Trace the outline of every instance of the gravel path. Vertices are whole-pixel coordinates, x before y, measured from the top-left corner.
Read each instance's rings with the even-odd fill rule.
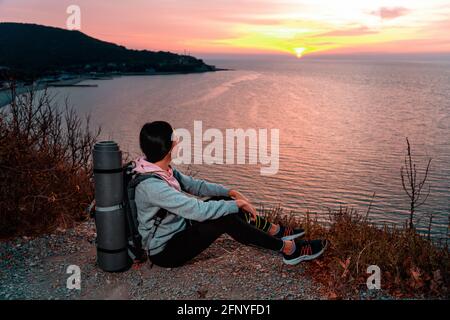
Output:
[[[106,273],[96,267],[95,228],[93,221],[88,221],[68,230],[59,230],[53,234],[32,239],[24,237],[0,243],[0,300],[7,299],[203,299],[324,299],[319,285],[307,276],[302,265],[292,266],[283,265],[281,258],[278,254],[255,248],[241,245],[226,236],[221,237],[209,248],[194,260],[183,267],[171,269],[162,268],[145,264],[122,273]],[[81,269],[81,290],[70,290],[66,288],[66,281],[69,276],[66,272],[68,265],[78,265]]]

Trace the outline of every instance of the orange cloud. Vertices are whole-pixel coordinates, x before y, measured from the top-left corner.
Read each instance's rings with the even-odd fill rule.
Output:
[[[403,4],[405,0],[383,0],[382,3],[389,3],[389,8],[383,5],[378,6],[362,1],[306,0],[238,0],[216,1],[190,0],[169,0],[163,1],[133,0],[131,5],[123,1],[100,1],[76,0],[82,11],[82,32],[100,39],[121,44],[134,49],[164,50],[182,52],[186,49],[193,54],[202,53],[251,53],[272,52],[296,54],[295,49],[304,48],[304,54],[323,52],[338,50],[348,52],[385,49],[401,52],[406,50],[419,51],[426,50],[442,52],[448,48],[445,42],[449,40],[447,19],[450,15],[450,0],[408,0],[406,9]],[[74,1],[68,0],[0,0],[0,21],[28,22],[55,26],[64,28],[66,17],[66,7]],[[430,39],[424,48],[424,39]]]

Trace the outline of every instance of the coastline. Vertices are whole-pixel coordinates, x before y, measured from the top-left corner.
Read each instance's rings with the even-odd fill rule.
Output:
[[[75,76],[60,80],[49,80],[41,79],[30,85],[18,85],[15,92],[19,95],[26,93],[32,88],[36,91],[40,91],[47,88],[78,87],[98,87],[98,85],[88,84],[81,84],[82,82],[90,80],[111,80],[118,77],[135,76],[162,76],[205,73],[207,72],[234,71],[233,69],[217,68],[213,70],[191,72],[128,72],[114,73],[90,74]],[[0,89],[0,110],[11,102],[11,95],[9,89]]]

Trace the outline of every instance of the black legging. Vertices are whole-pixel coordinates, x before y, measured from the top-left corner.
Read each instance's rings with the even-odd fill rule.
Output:
[[[163,251],[150,257],[151,262],[162,267],[176,267],[181,266],[199,254],[207,248],[219,237],[225,233],[229,235],[235,240],[245,245],[252,245],[276,251],[280,251],[283,247],[283,241],[259,229],[247,222],[244,212],[241,210],[237,213],[229,214],[213,220],[208,220],[201,222],[193,221],[186,229],[175,234],[167,243]],[[214,197],[208,200],[222,200],[220,199],[230,200],[230,198],[220,197]]]

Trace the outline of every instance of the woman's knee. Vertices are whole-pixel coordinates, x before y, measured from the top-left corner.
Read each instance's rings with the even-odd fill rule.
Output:
[[[245,213],[240,210],[239,212],[232,213],[225,215],[218,219],[222,219],[222,221],[233,222],[237,220],[238,221],[245,221]]]

